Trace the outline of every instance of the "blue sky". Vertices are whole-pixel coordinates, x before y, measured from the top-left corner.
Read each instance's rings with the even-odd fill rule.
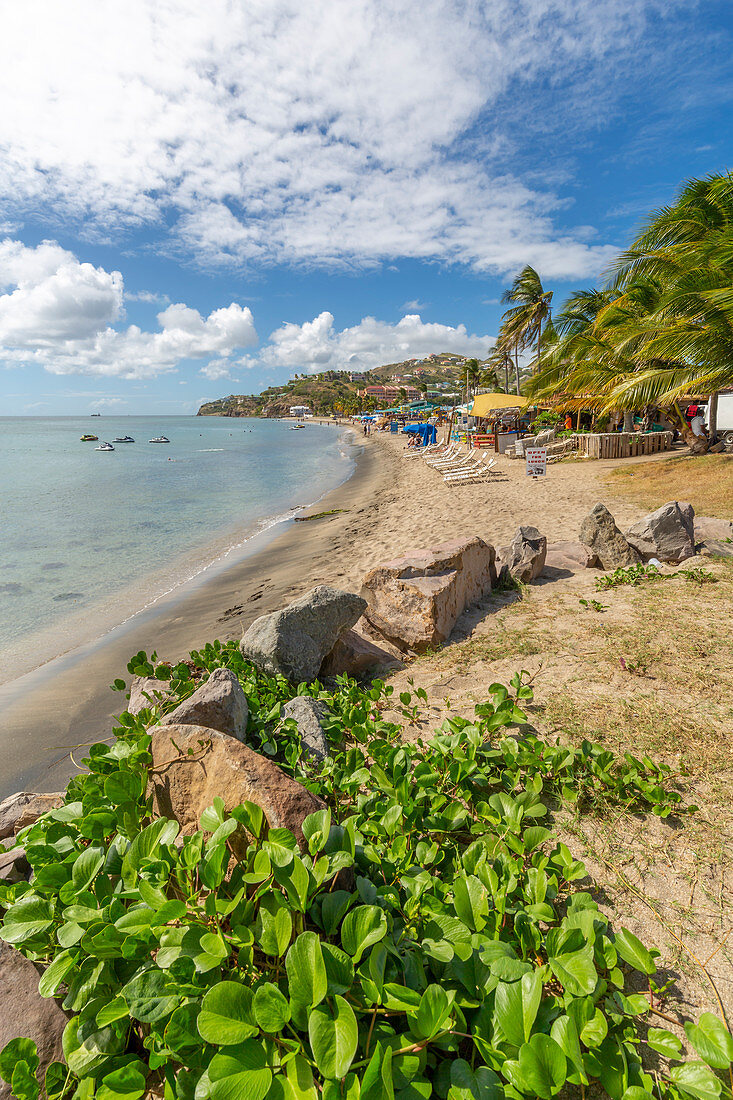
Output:
[[[524,263],[533,263],[559,303],[570,290],[593,284],[648,211],[671,200],[684,179],[730,168],[733,6],[726,0],[423,0],[419,6],[407,0],[207,0],[129,0],[122,6],[107,0],[28,0],[2,8],[0,28],[0,414],[193,413],[201,401],[232,392],[255,392],[299,372],[370,366],[443,349],[485,356],[499,324],[501,290]]]

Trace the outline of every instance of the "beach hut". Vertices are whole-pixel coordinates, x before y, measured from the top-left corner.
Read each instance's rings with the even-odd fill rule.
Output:
[[[518,439],[520,430],[519,421],[520,412],[528,403],[522,396],[500,393],[478,394],[472,402],[471,413],[480,427],[476,437],[478,445],[493,445],[497,452],[502,453]]]

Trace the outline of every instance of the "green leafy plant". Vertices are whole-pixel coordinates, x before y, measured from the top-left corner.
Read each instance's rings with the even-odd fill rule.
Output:
[[[249,739],[325,800],[327,807],[304,820],[302,847],[288,830],[269,828],[259,807],[247,802],[228,808],[216,797],[193,835],[180,836],[177,822],[155,816],[148,793],[150,711],[121,715],[114,743],[91,746],[85,773],[70,781],[64,803],[19,834],[33,872],[31,882],[0,883],[1,937],[41,966],[40,994],[61,997],[71,1017],[64,1034],[64,1062],[51,1065],[41,1089],[34,1043],[14,1039],[0,1055],[0,1074],[19,1099],[138,1100],[151,1089],[169,1100],[381,1100],[552,1097],[567,1087],[599,1086],[615,1100],[644,1100],[652,1096],[699,1100],[723,1094],[719,1072],[731,1063],[730,1035],[716,1017],[704,1015],[687,1032],[702,1062],[680,1062],[672,1034],[657,1029],[654,1039],[674,1061],[668,1077],[654,1080],[641,1061],[645,1044],[639,1024],[651,1011],[650,997],[630,991],[634,974],[653,980],[655,957],[628,930],[615,931],[583,885],[587,870],[543,823],[549,802],[559,798],[579,805],[600,798],[665,815],[682,807],[665,769],[646,758],[618,757],[586,742],[578,750],[543,741],[525,723],[533,692],[524,672],[492,688],[472,721],[454,715],[428,742],[403,743],[400,728],[381,717],[393,694],[380,680],[365,688],[342,676],[331,691],[316,683],[295,688],[247,664],[235,646],[215,643],[191,654],[187,673],[138,653],[132,669],[154,667],[173,692],[156,709],[170,708],[216,666],[235,669],[250,704]],[[334,755],[319,765],[303,758],[294,724],[280,722],[280,707],[297,689],[327,702]]]
[[[608,606],[595,599],[579,598],[579,604],[589,610],[599,613],[605,612],[608,608]]]
[[[687,582],[696,584],[700,586],[711,583],[716,583],[718,578],[710,571],[701,566],[697,566],[689,569],[683,569],[678,571],[678,575],[684,576]]]
[[[656,566],[652,564],[638,563],[629,567],[619,567],[612,572],[596,579],[595,584],[597,592],[625,585],[636,587],[646,582],[662,579],[664,576]]]

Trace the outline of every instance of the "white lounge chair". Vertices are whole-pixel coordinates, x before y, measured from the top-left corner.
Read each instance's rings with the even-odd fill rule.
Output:
[[[493,468],[496,464],[496,459],[481,462],[477,467],[467,471],[445,476],[446,483],[452,485],[476,483],[487,479],[493,475]]]

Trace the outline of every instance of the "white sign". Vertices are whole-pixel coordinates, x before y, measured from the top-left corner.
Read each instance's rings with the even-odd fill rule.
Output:
[[[546,475],[547,461],[547,452],[545,447],[535,447],[533,448],[527,448],[525,452],[526,458],[526,475],[534,477]]]

